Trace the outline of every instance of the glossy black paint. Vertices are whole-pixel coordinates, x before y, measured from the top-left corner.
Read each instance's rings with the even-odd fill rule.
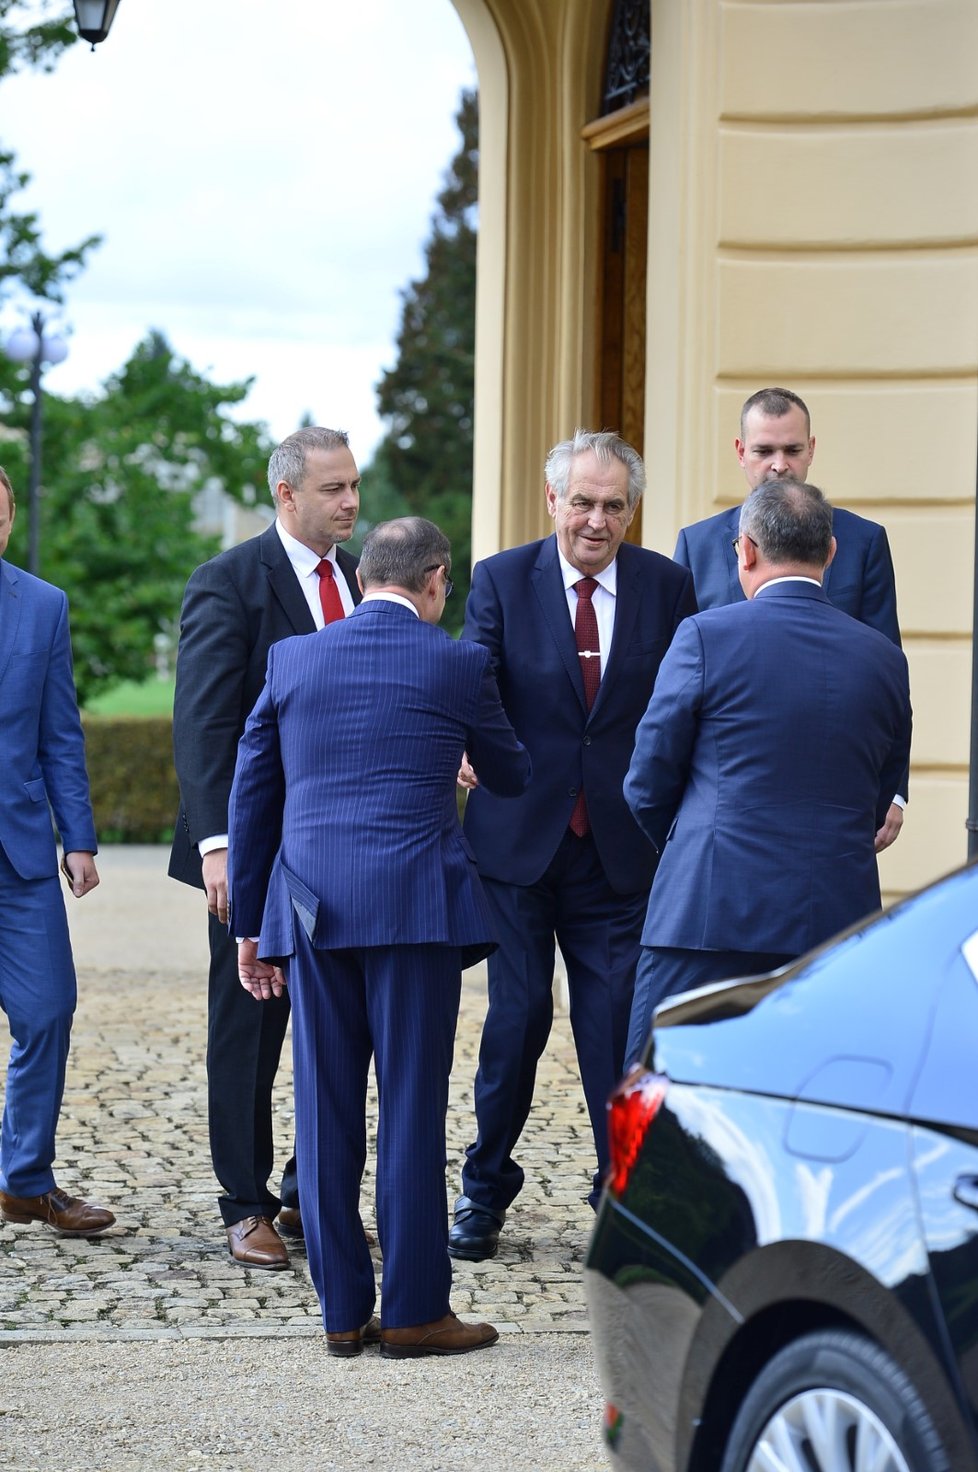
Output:
[[[911,1377],[931,1413],[955,1472],[978,1472],[978,982],[960,948],[978,928],[978,868],[963,870],[772,978],[708,989],[661,1008],[646,1063],[671,1083],[621,1199],[605,1193],[588,1255],[586,1281],[596,1358],[607,1397],[619,1413],[612,1465],[647,1472],[716,1472],[732,1418],[759,1369],[783,1344],[817,1326],[855,1326],[886,1349]]]

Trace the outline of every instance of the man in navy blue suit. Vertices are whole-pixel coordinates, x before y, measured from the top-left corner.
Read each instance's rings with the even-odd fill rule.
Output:
[[[886,531],[880,524],[838,507],[833,509],[833,526],[838,552],[824,574],[824,591],[831,602],[853,617],[879,631],[900,647],[894,572]],[[804,482],[816,449],[807,406],[798,395],[785,388],[765,388],[748,397],[741,411],[740,437],[735,440],[736,453],[750,490],[771,479],[789,477]],[[673,558],[692,572],[700,611],[744,600],[732,544],[738,533],[740,510],[738,505],[681,530]],[[909,778],[904,774],[877,835],[877,852],[887,848],[901,832]]]
[[[229,903],[243,986],[262,1000],[283,992],[282,961],[292,1002],[298,1173],[310,1270],[321,1302],[329,1353],[351,1355],[378,1338],[385,1357],[458,1354],[484,1347],[499,1337],[491,1326],[462,1324],[451,1312],[445,1193],[445,1121],[462,970],[493,949],[494,927],[471,852],[458,823],[455,781],[465,750],[484,785],[502,798],[524,790],[530,762],[506,718],[486,650],[437,629],[451,587],[449,542],[433,523],[413,516],[377,526],[365,540],[358,573],[365,596],[353,613],[316,636],[287,639],[269,651],[267,683],[242,736],[230,804]],[[358,1210],[366,1147],[365,1096],[372,1053],[379,1097],[377,1227],[384,1260],[381,1322],[374,1318],[375,1277]]]
[[[533,781],[523,797],[504,804],[478,784],[469,793],[464,823],[489,897],[501,946],[489,960],[489,1001],[474,1089],[478,1137],[468,1150],[449,1243],[453,1257],[477,1261],[494,1255],[507,1210],[523,1185],[524,1173],[512,1156],[532,1104],[536,1068],[552,1026],[555,937],[567,966],[571,1020],[598,1162],[589,1199],[595,1205],[608,1161],[605,1100],[620,1077],[642,922],[656,855],[624,805],[622,789],[637,726],[652,690],[659,664],[680,622],[696,609],[690,574],[659,554],[625,542],[625,534],[645,486],[644,466],[638,453],[614,433],[580,431],[551,450],[546,463],[546,504],[556,530],[549,538],[497,554],[475,566],[463,633],[489,649],[506,711],[533,760]]]
[[[88,787],[83,736],[73,678],[67,600],[63,591],[2,561],[14,520],[15,502],[10,480],[0,467],[0,913],[0,1006],[6,1014],[13,1041],[7,1072],[3,1118],[0,1128],[0,1217],[10,1223],[42,1222],[64,1236],[89,1236],[103,1231],[116,1220],[110,1211],[66,1194],[56,1186],[52,1170],[76,995],[76,983],[51,818],[53,812],[64,851],[63,874],[76,899],[86,895],[100,883],[94,859],[97,846]]]
[[[628,1061],[638,1059],[645,1045],[655,1006],[667,996],[721,978],[760,974],[784,964],[881,906],[875,838],[909,758],[911,721],[907,659],[893,641],[837,609],[822,585],[835,548],[832,509],[817,487],[787,478],[762,484],[749,495],[741,511],[737,550],[740,580],[747,600],[699,613],[683,625],[661,665],[654,693],[640,724],[624,794],[638,823],[661,855],[648,906],[628,1042]]]
[[[207,1070],[209,1136],[213,1170],[223,1190],[219,1202],[229,1253],[244,1266],[265,1270],[287,1269],[290,1257],[278,1231],[303,1235],[294,1157],[286,1164],[278,1195],[268,1188],[273,1162],[272,1089],[289,1018],[288,995],[259,1010],[239,987],[236,948],[227,933],[227,808],[240,734],[263,686],[269,647],[278,640],[323,628],[331,598],[333,618],[351,613],[360,596],[356,581],[356,559],[338,545],[352,535],[359,511],[359,472],[345,432],[311,425],[287,437],[269,457],[268,482],[277,518],[267,530],[203,563],[189,578],[181,612],[173,722],[174,756],[181,800],[170,858],[169,875],[206,892],[209,950]]]

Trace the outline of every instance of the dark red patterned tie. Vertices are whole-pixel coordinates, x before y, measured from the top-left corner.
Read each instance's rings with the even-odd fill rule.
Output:
[[[336,584],[333,563],[327,558],[323,558],[317,566],[316,571],[319,577],[319,592],[325,625],[344,617],[344,611],[339,591]]]
[[[600,649],[596,615],[593,607],[592,596],[599,583],[593,578],[584,578],[574,584],[577,595],[577,605],[575,617],[575,637],[579,658],[587,707],[590,712],[600,684]],[[576,835],[583,837],[589,830],[589,820],[583,788],[578,795],[569,826]]]

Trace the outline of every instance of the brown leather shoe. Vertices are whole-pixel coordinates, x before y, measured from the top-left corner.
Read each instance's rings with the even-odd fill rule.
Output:
[[[29,1198],[21,1198],[0,1190],[0,1216],[6,1223],[17,1224],[40,1221],[65,1237],[79,1237],[99,1234],[115,1223],[115,1217],[111,1211],[70,1196],[55,1187],[47,1193]]]
[[[275,1220],[276,1229],[284,1236],[299,1238],[304,1238],[304,1232],[300,1208],[290,1208],[282,1207]],[[364,1229],[364,1237],[368,1246],[376,1245],[376,1237],[369,1231]]]
[[[272,1270],[286,1269],[290,1265],[287,1249],[276,1231],[270,1218],[262,1216],[250,1216],[226,1227],[229,1251],[235,1260],[250,1267]]]
[[[327,1353],[332,1356],[348,1357],[360,1355],[365,1344],[377,1344],[381,1338],[381,1329],[380,1320],[373,1315],[362,1328],[351,1331],[327,1332]]]
[[[304,1233],[300,1209],[282,1207],[275,1219],[275,1225],[280,1234],[287,1236],[298,1238],[304,1237]]]
[[[423,1325],[394,1329],[383,1328],[381,1332],[381,1356],[388,1358],[410,1358],[431,1355],[456,1355],[488,1347],[498,1340],[498,1331],[488,1323],[463,1324],[454,1313],[450,1312],[442,1318]]]

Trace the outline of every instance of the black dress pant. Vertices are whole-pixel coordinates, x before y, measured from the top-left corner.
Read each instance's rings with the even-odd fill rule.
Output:
[[[289,995],[260,1002],[243,989],[238,979],[236,943],[214,916],[209,914],[210,969],[209,973],[207,1071],[209,1133],[213,1170],[224,1191],[218,1202],[226,1226],[253,1215],[274,1217],[282,1206],[294,1208],[299,1206],[295,1159],[290,1159],[283,1174],[280,1197],[270,1191],[268,1183],[274,1160],[271,1094],[290,1014]]]

